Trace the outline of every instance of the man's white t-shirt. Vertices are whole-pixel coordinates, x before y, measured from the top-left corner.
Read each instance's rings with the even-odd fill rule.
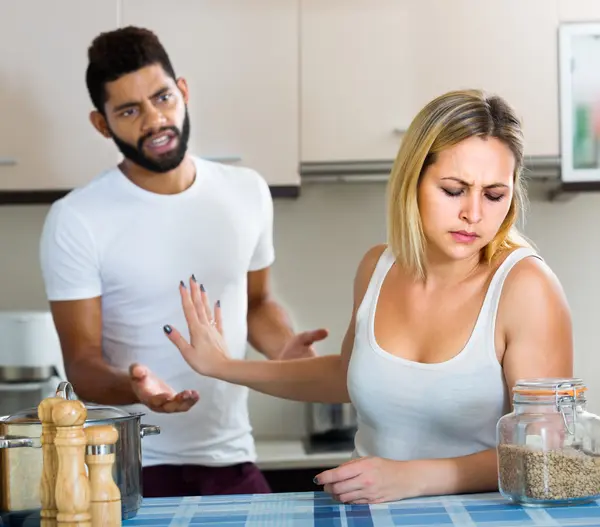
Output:
[[[251,169],[222,165],[193,157],[196,167],[196,177],[191,187],[177,195],[160,195],[146,191],[133,184],[117,167],[102,173],[91,182],[54,203],[45,222],[40,245],[41,266],[48,299],[54,301],[102,297],[103,353],[109,363],[126,371],[132,362],[143,363],[177,391],[195,388],[201,398],[188,412],[171,414],[155,413],[141,405],[124,406],[129,412],[145,412],[142,422],[161,426],[161,435],[145,437],[142,444],[144,466],[163,464],[193,464],[220,466],[255,460],[256,455],[247,406],[247,388],[201,376],[192,370],[162,331],[165,324],[173,325],[188,338],[178,287],[181,280],[187,284],[192,274],[204,285],[212,304],[221,301],[225,337],[230,355],[240,359],[245,357],[247,337],[247,272],[270,266],[274,259],[272,235],[273,205],[268,186],[262,177]]]

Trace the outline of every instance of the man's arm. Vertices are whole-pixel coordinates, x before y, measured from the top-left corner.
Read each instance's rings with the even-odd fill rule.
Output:
[[[51,310],[60,341],[67,378],[73,385],[75,391],[80,398],[102,404],[113,405],[133,404],[139,401],[133,390],[130,375],[111,366],[102,357],[102,330],[101,297],[91,299],[67,301],[50,301]]]
[[[286,312],[274,299],[271,294],[269,281],[270,269],[266,268],[248,273],[248,311],[247,315],[248,331],[248,342],[259,352],[269,359],[277,359],[286,345],[295,335],[289,318]]]

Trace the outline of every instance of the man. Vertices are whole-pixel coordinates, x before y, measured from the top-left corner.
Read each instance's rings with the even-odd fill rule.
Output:
[[[269,268],[275,258],[272,240],[273,205],[267,183],[254,171],[204,161],[186,152],[191,126],[187,110],[188,87],[184,79],[176,77],[167,53],[152,31],[129,27],[98,35],[88,50],[87,86],[94,108],[89,118],[98,132],[113,140],[125,159],[53,205],[45,222],[40,247],[42,271],[54,320],[61,342],[67,375],[81,399],[147,413],[147,421],[161,426],[161,434],[143,442],[143,483],[145,496],[162,496],[269,492],[268,485],[254,463],[255,453],[248,414],[246,389],[200,376],[190,369],[162,332],[165,319],[184,326],[177,284],[195,277],[212,299],[220,302],[225,335],[232,355],[242,358],[248,341],[268,358],[294,358],[313,355],[312,343],[327,336],[324,330],[294,335],[283,309],[270,297]]]

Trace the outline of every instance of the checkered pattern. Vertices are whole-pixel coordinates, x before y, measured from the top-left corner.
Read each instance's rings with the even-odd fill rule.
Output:
[[[413,499],[378,505],[341,505],[331,500],[329,496],[321,492],[295,493],[145,499],[136,517],[123,522],[123,527],[178,527],[197,526],[244,527],[485,527],[600,527],[600,501],[584,505],[550,508],[524,508],[508,504],[498,493]]]

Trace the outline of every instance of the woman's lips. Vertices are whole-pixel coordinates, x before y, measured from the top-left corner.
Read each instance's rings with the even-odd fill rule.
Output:
[[[451,234],[454,240],[459,243],[471,243],[475,241],[479,236],[475,233],[470,233],[466,231],[451,231]]]

